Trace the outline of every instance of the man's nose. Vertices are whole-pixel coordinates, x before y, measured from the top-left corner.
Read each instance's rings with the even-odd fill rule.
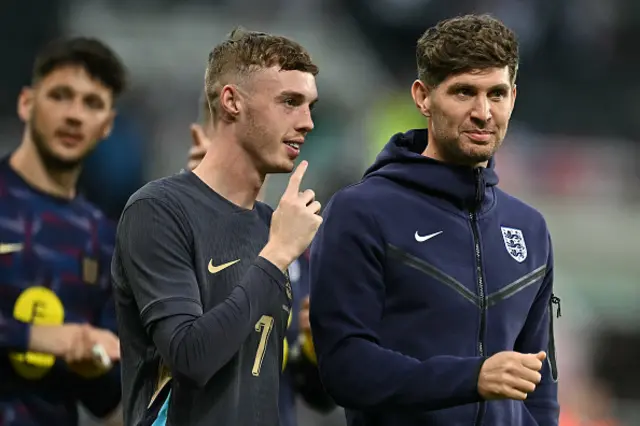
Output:
[[[471,113],[471,117],[479,121],[486,122],[490,121],[492,117],[491,104],[490,100],[485,97],[478,97],[474,105],[473,109]]]
[[[310,132],[315,128],[314,123],[312,118],[310,109],[306,109],[302,114],[301,120],[296,129],[300,133],[306,134]]]
[[[74,100],[67,109],[65,116],[65,119],[69,125],[70,124],[77,126],[82,124],[86,112],[85,107],[82,102],[78,100]]]

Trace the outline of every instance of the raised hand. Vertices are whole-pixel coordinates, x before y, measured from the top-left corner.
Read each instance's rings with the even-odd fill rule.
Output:
[[[322,222],[322,217],[318,214],[321,208],[321,204],[315,200],[315,192],[310,189],[300,192],[300,185],[308,166],[307,162],[303,160],[291,176],[287,187],[272,217],[269,242],[260,254],[284,271],[308,247]]]

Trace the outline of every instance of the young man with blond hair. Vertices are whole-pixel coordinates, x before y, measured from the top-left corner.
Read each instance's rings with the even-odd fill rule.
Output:
[[[308,247],[321,222],[320,207],[312,191],[299,189],[308,163],[302,162],[290,178],[289,184],[275,212],[256,199],[267,173],[291,173],[306,136],[313,128],[311,109],[317,98],[315,78],[318,69],[304,48],[288,38],[250,31],[236,30],[211,52],[204,82],[212,118],[211,146],[196,169],[149,183],[131,197],[120,220],[112,267],[122,348],[124,422],[128,424],[270,426],[279,424],[278,397],[284,338],[293,300],[286,268]]]

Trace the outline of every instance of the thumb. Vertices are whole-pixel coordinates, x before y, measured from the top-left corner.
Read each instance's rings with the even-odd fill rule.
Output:
[[[99,344],[95,344],[92,349],[92,353],[95,360],[104,368],[109,368],[111,365],[111,360],[112,358],[103,345]]]
[[[542,362],[546,359],[547,355],[546,352],[542,351],[536,354],[536,358]]]

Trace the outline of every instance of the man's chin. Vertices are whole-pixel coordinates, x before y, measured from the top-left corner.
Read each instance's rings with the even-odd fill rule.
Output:
[[[486,144],[473,144],[469,143],[462,147],[460,154],[467,164],[477,164],[487,162],[495,154],[496,150],[496,146],[494,143]]]
[[[283,174],[290,173],[294,170],[295,166],[294,162],[290,160],[284,160],[278,163],[270,165],[265,173],[268,174]]]
[[[87,156],[86,154],[71,154],[67,153],[63,154],[55,153],[50,153],[44,156],[43,155],[43,160],[47,167],[49,167],[52,169],[62,171],[68,171],[76,169],[81,166],[83,162]]]

